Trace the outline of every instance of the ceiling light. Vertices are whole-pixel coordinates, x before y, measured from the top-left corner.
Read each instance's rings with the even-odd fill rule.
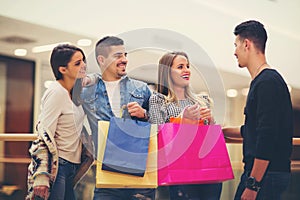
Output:
[[[14,55],[19,56],[26,56],[27,54],[27,50],[25,49],[15,49],[14,51]]]
[[[90,46],[92,43],[93,42],[89,39],[81,39],[77,41],[77,45],[82,46]]]
[[[238,93],[236,89],[228,89],[226,93],[228,98],[229,96],[231,98],[236,97]]]
[[[33,53],[39,53],[48,51],[52,51],[54,47],[55,47],[60,44],[70,44],[70,42],[59,42],[61,43],[57,43],[45,45],[33,47],[32,50]]]

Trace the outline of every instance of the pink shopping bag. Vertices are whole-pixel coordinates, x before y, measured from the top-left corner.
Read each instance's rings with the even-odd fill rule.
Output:
[[[159,126],[158,141],[158,185],[194,184],[211,183],[215,183],[233,179],[234,177],[228,153],[222,131],[220,125],[208,125],[203,126],[188,124],[179,124],[167,123]]]

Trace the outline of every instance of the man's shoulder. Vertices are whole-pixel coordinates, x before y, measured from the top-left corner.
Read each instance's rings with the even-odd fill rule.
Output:
[[[129,88],[133,89],[137,89],[138,88],[144,90],[148,90],[147,83],[143,81],[131,78],[128,77],[126,80],[127,84],[129,87]]]
[[[279,84],[280,86],[283,83],[285,83],[285,81],[281,75],[277,70],[273,69],[267,69],[263,71],[263,73],[259,76],[258,76],[257,80],[255,80],[256,85],[266,85],[275,86]]]
[[[134,84],[147,85],[147,83],[143,81],[128,77],[127,79],[129,83],[130,82]]]
[[[88,98],[94,96],[96,91],[97,85],[98,84],[94,84],[92,85],[83,87],[82,89],[81,96],[83,99]]]

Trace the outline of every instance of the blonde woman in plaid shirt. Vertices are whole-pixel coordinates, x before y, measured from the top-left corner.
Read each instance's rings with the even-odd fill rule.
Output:
[[[150,98],[149,103],[149,115],[151,123],[162,124],[170,121],[170,117],[178,117],[196,120],[202,119],[208,124],[213,124],[214,120],[211,112],[212,102],[210,98],[206,95],[197,95],[191,92],[189,85],[190,85],[190,79],[191,73],[189,60],[187,54],[183,52],[173,52],[164,54],[159,62],[158,77],[158,85],[157,92],[154,92]],[[222,188],[222,183],[216,184],[205,184],[179,185],[169,186],[169,191],[170,199],[175,200],[191,199],[200,200],[215,200],[220,199],[220,196]]]

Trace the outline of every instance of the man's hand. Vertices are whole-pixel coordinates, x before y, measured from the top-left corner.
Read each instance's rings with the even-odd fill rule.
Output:
[[[241,200],[255,200],[257,195],[257,192],[249,189],[247,188],[246,188],[243,193],[241,197]]]
[[[86,75],[83,79],[82,77],[82,85],[83,87],[88,86],[91,82],[91,78],[87,76]]]
[[[141,107],[137,102],[131,102],[127,104],[128,114],[129,112],[130,116],[140,118],[145,118],[145,114],[146,110]]]

